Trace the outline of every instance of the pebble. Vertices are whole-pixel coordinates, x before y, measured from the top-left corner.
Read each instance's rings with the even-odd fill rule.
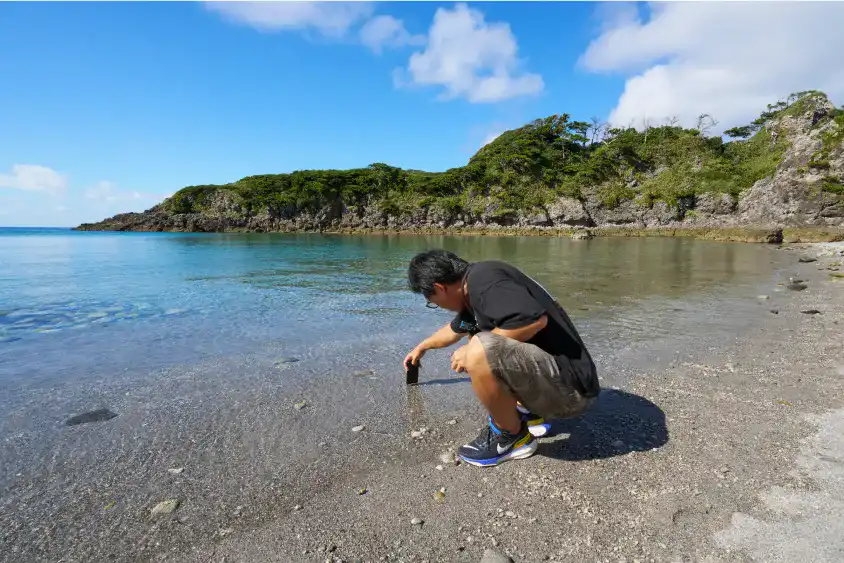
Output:
[[[305,408],[308,405],[306,401],[303,400],[298,402],[294,404],[294,408],[297,410],[301,410]]]
[[[302,509],[303,508],[302,505],[298,505],[298,504],[293,507],[294,512],[295,511],[298,511]]]
[[[514,518],[516,517],[515,513],[509,510],[504,513],[506,517],[510,518]]]
[[[357,371],[353,373],[352,374],[353,377],[365,377],[370,376],[375,374],[372,370],[360,370],[362,371]]]
[[[445,452],[439,455],[439,460],[444,464],[450,465],[454,463],[457,457],[451,452]]]
[[[184,466],[179,468],[168,468],[168,472],[175,475],[181,474],[184,470]]]
[[[421,431],[412,431],[411,433],[411,437],[415,439],[421,438],[423,434]]]
[[[802,310],[801,313],[804,314],[812,315],[821,314],[821,312],[816,309],[810,309],[806,310]]]
[[[807,289],[808,286],[802,283],[794,282],[795,283],[791,283],[786,287],[790,290],[795,291],[801,291]]]
[[[815,262],[818,260],[816,258],[808,257],[801,257],[797,259],[799,263],[810,263]]]
[[[363,495],[367,493],[369,491],[365,488],[361,488],[358,492],[359,495]]]
[[[159,503],[154,507],[152,508],[151,513],[152,516],[156,516],[160,515],[171,514],[179,507],[180,503],[179,499],[169,499]]]
[[[513,563],[512,559],[504,554],[496,550],[490,549],[486,549],[484,553],[480,563]]]
[[[436,468],[436,470],[440,471],[444,471],[442,470],[444,469],[442,465],[437,465]]]
[[[771,309],[770,312],[771,313],[778,316],[779,312],[777,309]]]
[[[275,365],[277,367],[282,366],[288,364],[295,363],[301,361],[297,358],[293,357],[283,357],[276,360]]]
[[[425,522],[421,518],[415,517],[410,520],[411,525],[420,525],[420,526]]]
[[[767,300],[771,298],[767,295],[758,295],[757,298],[761,300]]]
[[[356,426],[351,429],[352,432],[359,432],[364,430],[366,426],[362,425],[358,425],[360,426]]]
[[[447,424],[452,425],[458,424],[456,419],[452,419],[448,421]]]
[[[81,424],[96,422],[101,422],[110,420],[118,415],[107,409],[100,409],[91,411],[72,416],[65,421],[65,425],[70,426]]]

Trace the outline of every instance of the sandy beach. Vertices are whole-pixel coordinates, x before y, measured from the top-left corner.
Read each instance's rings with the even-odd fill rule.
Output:
[[[117,377],[88,388],[122,415],[111,420],[65,428],[60,413],[73,409],[74,396],[57,385],[50,397],[38,399],[60,407],[38,427],[20,419],[21,432],[4,435],[0,546],[2,561],[480,561],[486,555],[487,561],[789,561],[840,561],[844,554],[844,358],[841,345],[844,280],[833,277],[842,244],[786,246],[794,261],[791,275],[806,281],[806,290],[789,291],[787,278],[773,283],[758,297],[761,319],[739,334],[688,334],[683,347],[666,351],[655,362],[625,362],[622,355],[600,366],[604,389],[594,409],[580,419],[558,422],[532,458],[485,470],[453,462],[453,449],[475,435],[482,419],[465,378],[425,380],[416,389],[394,384],[387,395],[373,393],[406,350],[389,345],[375,361],[350,348],[330,351],[346,358],[337,376],[355,378],[357,385],[337,387],[330,379],[290,380],[268,378],[261,364],[233,382],[222,364],[197,376],[181,370],[137,386]],[[170,498],[179,502],[172,514],[152,515],[153,507]],[[361,407],[351,413],[334,407],[343,401]],[[275,369],[287,369],[284,358],[274,358]],[[814,262],[798,263],[800,257],[818,257]],[[48,438],[33,441],[36,430]]]

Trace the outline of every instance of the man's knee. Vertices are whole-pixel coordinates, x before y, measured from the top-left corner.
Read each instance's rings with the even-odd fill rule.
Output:
[[[488,363],[485,349],[477,334],[468,344],[466,349],[465,362],[466,368],[470,373],[484,370],[488,370]]]

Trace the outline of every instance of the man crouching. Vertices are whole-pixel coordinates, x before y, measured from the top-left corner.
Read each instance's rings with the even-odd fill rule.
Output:
[[[592,405],[599,391],[599,383],[594,363],[567,314],[542,286],[513,266],[500,261],[482,261],[470,264],[449,251],[431,250],[417,255],[411,261],[408,272],[409,288],[426,299],[428,307],[446,309],[457,313],[453,320],[416,346],[404,360],[416,365],[427,350],[449,347],[469,334],[469,342],[455,351],[451,358],[451,368],[458,373],[468,372],[474,392],[489,413],[488,425],[475,440],[459,448],[458,455],[467,463],[482,466],[497,465],[509,459],[522,459],[530,456],[538,449],[534,436],[540,436],[549,430],[545,420],[573,417],[582,413]]]

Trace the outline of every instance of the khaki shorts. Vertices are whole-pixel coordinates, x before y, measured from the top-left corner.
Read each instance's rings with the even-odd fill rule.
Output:
[[[570,377],[562,377],[558,365],[553,356],[532,344],[522,342],[489,332],[481,332],[476,335],[485,350],[487,360],[494,376],[505,385],[514,396],[529,410],[548,419],[570,418],[582,414],[594,403],[595,399],[583,396],[570,384],[572,374],[564,374]]]

